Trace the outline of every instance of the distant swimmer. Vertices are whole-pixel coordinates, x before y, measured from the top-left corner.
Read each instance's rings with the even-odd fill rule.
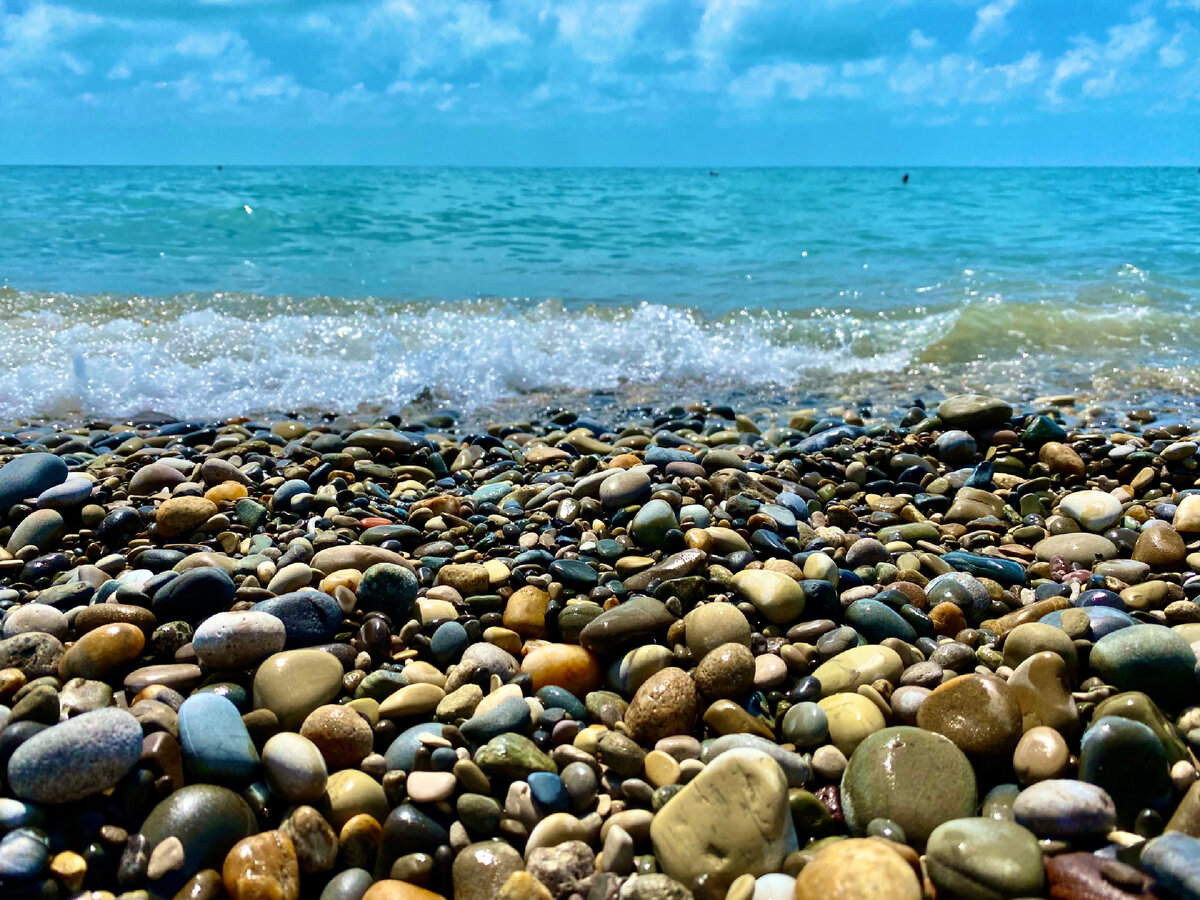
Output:
[[[905,173],[902,178],[902,183],[907,184],[909,180],[909,174]]]
[[[718,176],[719,172],[715,170],[710,170],[709,174],[710,176],[711,177]]]
[[[221,165],[219,165],[216,167],[218,171],[222,171],[223,170],[223,166]]]

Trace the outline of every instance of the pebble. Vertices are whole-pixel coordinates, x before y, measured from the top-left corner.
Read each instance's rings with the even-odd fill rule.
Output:
[[[1021,791],[1013,805],[1016,821],[1040,837],[1071,839],[1110,832],[1116,823],[1116,808],[1110,796],[1101,788],[1081,781],[1058,779],[1051,779],[1039,782]]]
[[[883,840],[852,838],[829,844],[821,849],[802,869],[795,882],[795,900],[851,900],[855,898],[878,898],[882,900],[920,900],[922,893],[920,883],[911,865]]]
[[[762,875],[777,869],[787,851],[792,827],[787,802],[787,783],[783,772],[769,755],[750,749],[736,749],[718,756],[676,795],[654,818],[649,832],[658,859],[665,873],[685,886],[703,874],[725,887],[742,874]],[[730,792],[725,785],[737,783],[738,791]]]
[[[37,803],[65,803],[94,795],[115,785],[138,762],[142,747],[142,728],[129,712],[113,708],[84,713],[31,736],[17,747],[8,762],[7,781],[14,795],[20,799]]]
[[[931,892],[954,898],[1148,896],[1151,873],[1186,896],[1193,852],[1172,835],[1200,835],[1200,799],[1189,754],[1200,734],[1192,539],[1200,530],[1191,426],[1110,410],[967,395],[908,412],[904,430],[868,410],[746,410],[710,405],[578,415],[562,411],[477,426],[472,414],[163,422],[153,415],[68,429],[58,422],[6,430],[0,460],[1,528],[0,625],[0,868],[68,895],[119,888],[126,896],[387,898],[459,896],[684,900],[920,895],[920,851]]]
[[[253,666],[270,656],[283,650],[286,639],[286,631],[283,621],[268,612],[246,611],[216,613],[198,626],[193,637],[192,644],[197,657],[202,664],[214,669],[243,669]]]
[[[922,847],[936,826],[952,819],[969,817],[974,814],[978,797],[975,773],[966,755],[946,737],[909,726],[894,726],[877,732],[863,740],[850,757],[840,785],[841,802],[847,824],[855,834],[865,834],[868,823],[877,818],[889,819],[900,825],[908,839]]]
[[[968,900],[990,900],[997,897],[1032,897],[1040,894],[1044,880],[1042,851],[1034,834],[1017,824],[997,819],[972,817],[952,820],[939,825],[929,837],[924,860],[931,881],[939,893]]]

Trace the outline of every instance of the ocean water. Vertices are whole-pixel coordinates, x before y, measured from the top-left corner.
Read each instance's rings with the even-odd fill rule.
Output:
[[[895,169],[604,169],[7,167],[0,177],[0,418],[118,416],[149,408],[187,417],[318,409],[349,411],[447,406],[484,412],[560,403],[634,403],[735,396],[752,405],[829,398],[886,405],[965,388],[1001,390],[1017,399],[1072,391],[1098,401],[1194,404],[1200,384],[1200,177],[1194,169],[914,169],[907,185]]]

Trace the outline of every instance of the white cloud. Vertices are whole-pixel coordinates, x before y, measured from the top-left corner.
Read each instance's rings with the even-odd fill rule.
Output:
[[[937,43],[936,39],[927,36],[919,29],[914,28],[909,35],[909,44],[912,49],[918,51],[933,48]]]
[[[730,83],[729,92],[735,97],[745,102],[757,102],[770,99],[780,95],[797,100],[806,99],[825,88],[832,73],[829,66],[818,64],[781,63],[754,66]]]
[[[1017,0],[993,0],[977,10],[975,24],[969,36],[970,42],[977,42],[990,33],[1001,32],[1006,29],[1006,17],[1016,5]]]
[[[1188,52],[1184,45],[1187,31],[1180,29],[1173,36],[1169,42],[1160,47],[1158,54],[1159,62],[1164,68],[1173,69],[1178,68],[1188,61]]]
[[[1157,41],[1159,32],[1155,17],[1146,17],[1134,22],[1110,27],[1107,31],[1107,40],[1101,44],[1088,37],[1076,38],[1075,45],[1059,59],[1045,93],[1047,101],[1054,105],[1064,103],[1063,91],[1079,80],[1079,94],[1092,98],[1105,97],[1122,91],[1124,86],[1131,78],[1131,64]]]

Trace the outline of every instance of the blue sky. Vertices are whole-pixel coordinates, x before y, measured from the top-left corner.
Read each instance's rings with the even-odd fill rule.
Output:
[[[353,163],[546,165],[925,164],[1200,164],[1200,0],[986,0],[342,0],[96,0],[92,2],[0,0],[0,163]]]

